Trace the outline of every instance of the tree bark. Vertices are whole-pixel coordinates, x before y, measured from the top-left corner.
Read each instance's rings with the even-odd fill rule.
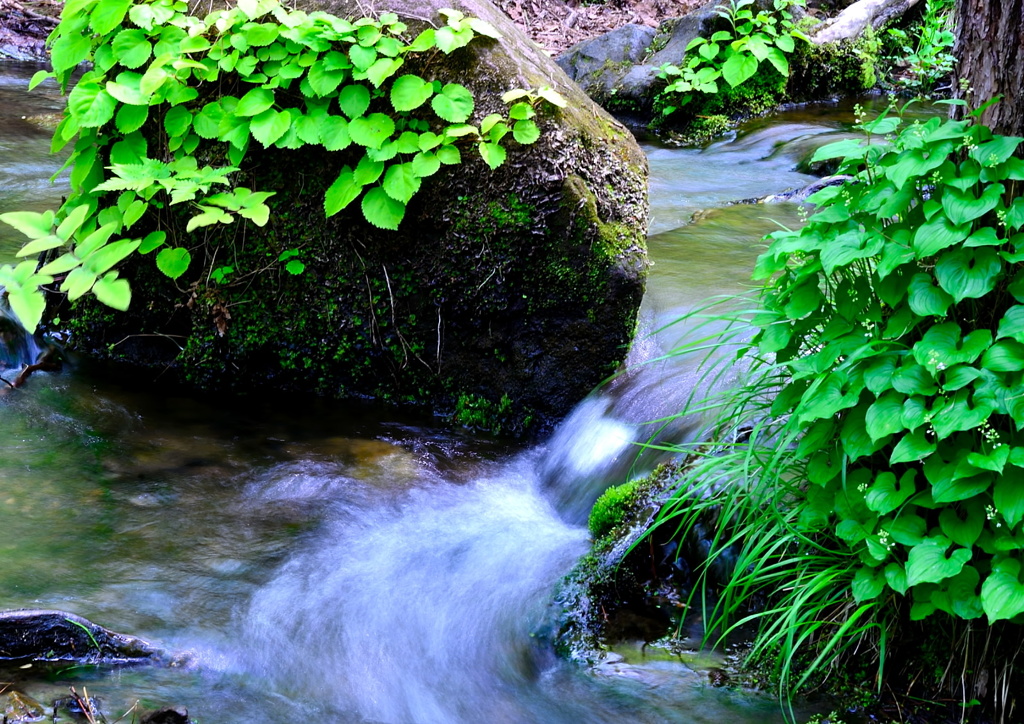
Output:
[[[973,109],[999,94],[1004,100],[989,107],[982,117],[982,121],[996,132],[1005,135],[1024,135],[1024,0],[958,0],[956,7],[956,41],[954,52],[959,61],[959,76],[967,87],[956,90],[960,98],[965,98]]]

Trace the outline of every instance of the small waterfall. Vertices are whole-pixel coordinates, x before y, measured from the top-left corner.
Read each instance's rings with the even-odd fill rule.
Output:
[[[0,377],[10,385],[14,386],[19,373],[27,366],[37,364],[50,353],[51,348],[40,344],[36,337],[24,329],[11,310],[4,293],[0,306]]]

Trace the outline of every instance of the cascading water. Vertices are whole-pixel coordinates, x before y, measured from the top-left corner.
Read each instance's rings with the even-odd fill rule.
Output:
[[[501,723],[618,722],[743,723],[781,720],[771,699],[711,688],[678,661],[583,671],[555,656],[549,638],[552,592],[588,544],[584,522],[591,503],[604,488],[655,462],[655,456],[637,461],[635,443],[653,437],[675,442],[699,434],[700,420],[681,420],[666,428],[650,420],[676,412],[691,395],[708,392],[691,356],[666,356],[688,331],[667,324],[716,295],[744,290],[760,236],[774,227],[765,216],[793,224],[792,208],[721,205],[734,199],[774,193],[807,180],[790,170],[811,137],[832,135],[840,125],[807,118],[772,123],[702,151],[652,149],[652,269],[641,334],[631,354],[632,369],[586,399],[546,444],[525,452],[428,426],[373,420],[366,413],[333,406],[291,412],[275,404],[247,410],[169,396],[132,394],[73,375],[39,378],[30,395],[12,395],[0,407],[0,528],[6,531],[0,563],[0,607],[60,607],[187,654],[187,667],[67,672],[62,679],[31,678],[20,686],[44,702],[65,694],[69,679],[102,696],[112,721],[140,698],[147,704],[183,704],[204,723],[292,722]],[[34,161],[48,136],[19,118],[58,104],[43,88],[18,105],[0,104],[1,145],[15,129],[23,158]],[[5,161],[2,173],[19,180],[12,197],[0,184],[0,211],[19,207],[39,175]],[[0,93],[12,96],[10,78],[0,81]],[[34,68],[16,73],[21,88]],[[687,226],[694,211],[715,208]],[[39,97],[43,108],[25,109]]]

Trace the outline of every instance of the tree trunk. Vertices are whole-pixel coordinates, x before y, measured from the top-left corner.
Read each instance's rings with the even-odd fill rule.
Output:
[[[998,133],[1005,135],[1024,135],[1024,0],[958,0],[956,7],[957,41],[953,52],[959,60],[959,75],[969,90],[959,89],[957,93],[975,107],[998,95],[1003,95],[1003,100],[988,108],[982,117],[982,121]]]

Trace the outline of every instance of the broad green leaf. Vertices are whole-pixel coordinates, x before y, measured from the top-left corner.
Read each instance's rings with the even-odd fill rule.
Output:
[[[466,23],[479,35],[495,39],[502,39],[501,35],[490,23],[475,17],[470,17],[466,19]]]
[[[394,164],[389,167],[382,183],[382,188],[391,198],[407,204],[419,189],[421,184],[421,177],[417,175],[412,163]]]
[[[759,63],[756,57],[751,54],[740,52],[735,52],[724,63],[721,70],[722,76],[730,86],[734,88],[752,77],[757,70]]]
[[[130,105],[149,105],[149,97],[141,92],[140,86],[142,77],[139,73],[126,71],[117,75],[116,82],[108,81],[106,85],[107,92],[119,102]]]
[[[165,275],[172,279],[176,279],[183,275],[187,270],[191,261],[191,257],[190,252],[186,249],[178,247],[168,247],[160,251],[157,255],[156,260],[156,264],[159,270]]]
[[[1024,469],[1015,465],[1011,465],[1004,468],[1003,472],[996,480],[993,492],[993,503],[995,508],[1011,529],[1015,527],[1024,519]]]
[[[470,117],[474,108],[474,100],[472,94],[462,85],[449,83],[444,86],[439,94],[435,95],[431,100],[431,106],[438,117],[451,123],[463,123]]]
[[[394,121],[387,115],[380,113],[373,113],[364,117],[354,118],[348,125],[348,130],[352,141],[367,148],[379,148],[395,131]]]
[[[363,186],[355,181],[353,171],[350,167],[346,166],[326,192],[324,204],[326,216],[333,216],[346,207],[362,194]]]
[[[366,78],[372,83],[375,88],[379,88],[385,81],[397,72],[404,62],[401,58],[389,58],[385,57],[377,59],[366,71]]]
[[[987,247],[981,247],[974,249],[960,248],[947,251],[936,261],[935,276],[940,286],[952,296],[956,303],[966,298],[980,298],[995,288],[1003,268],[1003,263],[995,250]]]
[[[1004,558],[994,562],[991,572],[982,584],[981,593],[982,605],[990,623],[1004,619],[1010,619],[1024,612],[1024,586],[1020,581],[1020,561],[1010,558]]]
[[[149,105],[123,105],[118,110],[115,116],[115,124],[121,133],[129,134],[141,128],[145,123],[148,118],[149,109]]]
[[[937,608],[960,618],[969,620],[979,618],[984,614],[980,597],[977,591],[980,580],[980,575],[974,566],[965,566],[961,573],[945,581],[940,589],[931,594],[931,599]]]
[[[364,216],[370,224],[379,228],[390,230],[397,230],[405,214],[406,205],[390,197],[379,185],[367,191],[362,200],[361,205]]]
[[[320,131],[323,145],[327,151],[339,151],[348,147],[352,141],[349,131],[349,122],[344,118],[340,116],[329,116],[324,119],[320,125]]]
[[[1012,372],[1024,370],[1024,344],[1014,339],[1002,339],[991,346],[985,353],[982,359],[982,367],[995,372]]]
[[[365,73],[377,59],[377,51],[372,47],[365,47],[358,45],[352,45],[349,50],[349,56],[354,67],[359,71]]]
[[[325,60],[320,59],[309,68],[307,76],[310,85],[316,94],[322,97],[328,96],[334,93],[337,88],[347,79],[349,74],[346,69],[328,70],[326,67]]]
[[[121,239],[121,240],[108,244],[94,251],[83,259],[83,266],[90,272],[98,277],[109,270],[137,249],[141,242],[137,240],[131,240]]]
[[[988,330],[980,329],[969,333],[961,342],[961,329],[957,322],[947,322],[942,324],[933,325],[913,347],[913,355],[917,362],[926,368],[933,374],[958,364],[972,363],[980,357],[990,345],[992,340],[991,334]]]
[[[138,250],[140,254],[147,254],[162,246],[166,239],[166,232],[160,231],[154,231],[147,235],[141,242]]]
[[[913,247],[916,257],[920,259],[932,256],[946,248],[962,242],[968,237],[971,231],[970,224],[957,225],[952,223],[944,214],[937,214],[928,221],[920,226],[915,233],[913,239]]]
[[[767,51],[767,60],[777,69],[779,73],[785,77],[789,76],[790,70],[789,61],[779,48],[769,48]],[[781,40],[788,36],[782,36],[778,39]]]
[[[351,84],[344,87],[340,92],[338,98],[339,105],[343,113],[351,119],[354,119],[363,115],[369,107],[370,103],[370,92],[365,86],[357,84]]]
[[[68,108],[75,117],[79,125],[84,128],[90,128],[102,126],[112,119],[118,102],[94,81],[78,83],[68,96]]]
[[[315,145],[323,143],[321,125],[323,119],[319,119],[309,115],[304,115],[293,121],[292,125],[300,139],[305,143]],[[348,139],[346,121],[345,126],[345,138]]]
[[[978,398],[974,399],[972,404],[971,389],[963,389],[956,392],[952,401],[936,414],[932,422],[936,435],[942,440],[954,432],[973,429],[987,420],[993,409],[993,405],[988,401]]]
[[[866,431],[874,442],[886,436],[902,431],[905,427],[903,421],[903,408],[904,396],[894,391],[890,390],[871,404],[867,410],[865,421]]]
[[[885,579],[888,584],[893,590],[902,595],[906,593],[908,586],[906,572],[903,566],[895,561],[887,565],[884,570]]]
[[[532,144],[538,140],[540,136],[540,131],[535,122],[532,120],[518,120],[514,125],[512,132],[516,141],[524,145],[528,145]]]
[[[368,185],[375,182],[380,178],[384,171],[385,165],[383,162],[374,161],[364,155],[359,161],[353,172],[353,178],[355,182],[362,186]]]
[[[912,311],[919,316],[944,316],[953,302],[952,296],[932,283],[932,278],[928,274],[918,273],[912,278],[908,288],[908,302]]]
[[[55,40],[51,51],[50,58],[54,73],[59,76],[66,71],[74,68],[80,63],[87,59],[92,48],[91,37],[86,33],[63,33]]]
[[[36,286],[31,285],[20,287],[7,287],[7,299],[11,309],[23,327],[30,332],[34,332],[46,307],[46,299],[44,293]]]
[[[214,206],[198,205],[201,213],[197,214],[190,218],[186,226],[186,231],[190,232],[202,226],[209,226],[218,223],[222,223],[226,224],[233,223],[235,219],[233,215],[222,209]]]
[[[65,244],[66,241],[55,235],[42,237],[32,240],[19,249],[16,255],[17,257],[34,256],[50,249],[56,248]]]
[[[53,232],[54,218],[54,213],[49,210],[41,213],[28,211],[8,212],[0,215],[0,220],[19,231],[31,239],[37,239],[50,236]]]
[[[395,80],[390,92],[390,100],[395,110],[401,112],[411,111],[423,105],[434,95],[433,84],[427,82],[415,75],[404,75]]]
[[[421,178],[428,177],[434,174],[440,169],[441,163],[435,154],[427,152],[420,152],[415,155],[411,162],[413,172]]]
[[[137,29],[123,30],[116,35],[111,43],[113,51],[120,64],[131,69],[138,68],[147,62],[152,54],[152,46],[144,31]]]
[[[898,463],[921,461],[936,451],[936,446],[934,442],[927,439],[925,429],[905,433],[893,450],[889,462],[894,465]]]
[[[897,362],[895,356],[887,356],[876,357],[867,368],[864,373],[865,384],[869,390],[877,396],[882,394],[884,391],[892,388],[892,378],[897,366]]]
[[[299,275],[303,273],[306,267],[304,263],[296,259],[293,259],[286,264],[285,268],[288,273],[294,275]]]
[[[992,167],[1004,163],[1012,156],[1023,139],[1018,137],[997,136],[991,140],[982,143],[971,149],[969,156],[985,167]]]
[[[492,170],[497,168],[504,163],[507,155],[505,149],[497,143],[479,142],[478,147],[481,156],[487,164]]]
[[[256,116],[271,108],[274,104],[275,100],[274,94],[272,90],[260,87],[256,87],[247,92],[239,101],[234,111],[234,115],[246,117]]]
[[[103,36],[109,33],[122,22],[131,4],[131,0],[99,0],[94,7],[90,16],[90,25],[97,35]]]
[[[897,509],[916,492],[915,479],[917,474],[916,470],[907,470],[900,478],[898,484],[895,473],[887,471],[878,474],[865,496],[865,501],[869,509],[883,515],[891,512]]]
[[[1000,202],[1005,189],[1002,184],[990,184],[978,198],[971,190],[962,191],[955,188],[946,188],[942,195],[942,205],[949,219],[955,227],[975,220],[994,209]]]
[[[964,518],[960,518],[960,513],[957,506],[945,506],[942,510],[939,517],[940,526],[943,534],[957,544],[969,549],[977,541],[983,529],[986,517],[984,508],[977,500],[962,502]]]
[[[275,23],[259,23],[252,22],[244,24],[241,29],[249,46],[258,47],[268,46],[278,38],[280,31],[280,27]]]
[[[886,584],[885,578],[882,571],[866,567],[862,567],[857,570],[854,576],[851,584],[851,588],[854,598],[858,603],[876,598],[884,589]]]
[[[908,150],[901,152],[893,164],[885,168],[885,175],[893,182],[897,189],[902,188],[909,179],[926,175],[938,168],[947,160],[948,155],[953,148],[953,143],[948,141],[937,146],[926,150],[921,148]]]
[[[436,152],[436,156],[441,163],[445,165],[457,165],[461,163],[461,153],[457,147],[452,145],[443,145]],[[1023,297],[1020,301],[1024,301]]]
[[[68,298],[73,301],[88,292],[92,287],[96,280],[95,275],[82,267],[78,267],[71,270],[61,285],[60,289],[68,294]]]
[[[997,338],[1010,338],[1022,343],[1024,343],[1024,305],[1014,305],[1007,310],[1000,321],[997,334]],[[0,219],[4,218],[0,215]]]
[[[972,558],[972,551],[966,548],[956,547],[948,557],[947,552],[952,544],[950,540],[942,535],[927,539],[910,550],[907,563],[907,583],[912,587],[922,583],[937,583],[960,573],[964,566]]]
[[[267,148],[279,140],[289,128],[291,123],[291,115],[286,112],[279,112],[273,109],[268,109],[252,118],[250,125],[250,131],[253,137]]]
[[[40,274],[52,275],[63,274],[70,271],[81,264],[80,259],[71,253],[65,253],[56,259],[50,262],[39,269]]]
[[[117,272],[111,272],[97,280],[93,286],[92,291],[100,302],[112,308],[122,311],[127,310],[130,305],[131,297],[131,290],[128,280],[117,278]]]

